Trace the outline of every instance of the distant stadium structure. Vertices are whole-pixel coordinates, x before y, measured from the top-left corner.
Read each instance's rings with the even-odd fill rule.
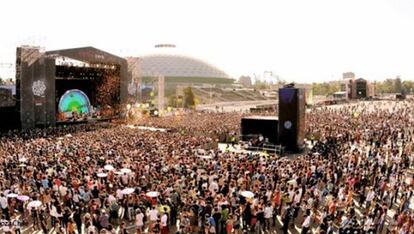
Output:
[[[141,88],[147,88],[153,86],[154,80],[155,77],[162,76],[165,78],[165,96],[173,95],[176,91],[177,87],[196,86],[204,86],[225,87],[233,84],[234,80],[227,74],[223,70],[200,59],[184,55],[177,52],[175,45],[169,44],[159,44],[155,46],[155,50],[153,54],[144,55],[136,58],[139,64],[139,75],[141,78]]]
[[[233,83],[233,80],[222,70],[200,59],[195,58],[177,53],[175,45],[169,44],[159,44],[155,46],[156,50],[156,53],[139,57],[141,61],[141,65],[140,65],[142,77],[149,77],[155,74],[160,74],[169,79],[169,81],[177,82],[181,78],[185,78],[186,83],[189,80],[196,83]]]

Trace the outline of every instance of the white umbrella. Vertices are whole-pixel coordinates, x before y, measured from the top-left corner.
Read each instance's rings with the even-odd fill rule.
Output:
[[[19,162],[25,163],[23,162],[27,162],[27,159],[23,157],[24,158],[21,158],[20,157]]]
[[[110,171],[114,170],[114,167],[112,165],[108,164],[109,165],[105,165],[104,168],[105,170]]]
[[[123,173],[128,174],[132,172],[132,170],[128,168],[122,168],[120,171]]]
[[[97,176],[101,178],[106,177],[107,177],[107,173],[97,173]]]
[[[73,136],[71,134],[67,134],[67,135],[64,136],[70,138]]]
[[[121,191],[121,192],[123,195],[127,195],[131,194],[136,190],[133,188],[126,188]]]
[[[17,199],[24,202],[25,201],[29,200],[31,198],[28,196],[24,195],[20,195],[16,197],[18,198]]]
[[[8,196],[6,197],[10,198],[14,198],[18,197],[18,194],[13,193],[10,193],[6,195]]]
[[[214,157],[210,155],[200,155],[199,158],[204,159],[211,159]]]
[[[118,175],[122,175],[124,173],[121,171],[115,171],[114,174]]]
[[[35,208],[37,208],[41,206],[42,204],[42,202],[37,200],[29,202],[28,207],[28,209]]]
[[[158,197],[159,196],[159,192],[153,191],[149,192],[148,193],[147,191],[146,196],[151,197]]]
[[[295,188],[297,185],[297,181],[294,179],[291,180],[290,181],[289,179],[288,184],[292,184]]]
[[[242,191],[240,194],[244,197],[249,198],[253,198],[254,197],[254,193],[250,191]]]

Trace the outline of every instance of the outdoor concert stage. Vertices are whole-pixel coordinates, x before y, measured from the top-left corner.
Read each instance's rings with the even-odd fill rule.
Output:
[[[70,49],[41,52],[39,48],[31,47],[18,47],[16,55],[16,108],[19,112],[21,125],[23,129],[38,127],[54,126],[58,124],[87,123],[85,122],[108,121],[118,118],[127,102],[136,99],[136,92],[129,92],[129,86],[134,84],[131,80],[131,75],[128,71],[128,67],[126,59],[111,54],[92,47]]]

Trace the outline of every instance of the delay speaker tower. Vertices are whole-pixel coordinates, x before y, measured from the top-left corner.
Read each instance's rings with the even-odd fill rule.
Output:
[[[305,124],[305,90],[300,88],[288,87],[279,89],[279,143],[284,146],[286,151],[296,152],[302,150],[304,146]]]

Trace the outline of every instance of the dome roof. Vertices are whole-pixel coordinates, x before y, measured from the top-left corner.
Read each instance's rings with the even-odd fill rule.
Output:
[[[230,78],[226,73],[218,68],[203,61],[198,59],[186,56],[181,55],[159,54],[161,55],[154,54],[140,57],[141,63],[140,67],[141,69],[141,75],[146,76],[162,75],[166,77],[194,77],[217,78]]]

